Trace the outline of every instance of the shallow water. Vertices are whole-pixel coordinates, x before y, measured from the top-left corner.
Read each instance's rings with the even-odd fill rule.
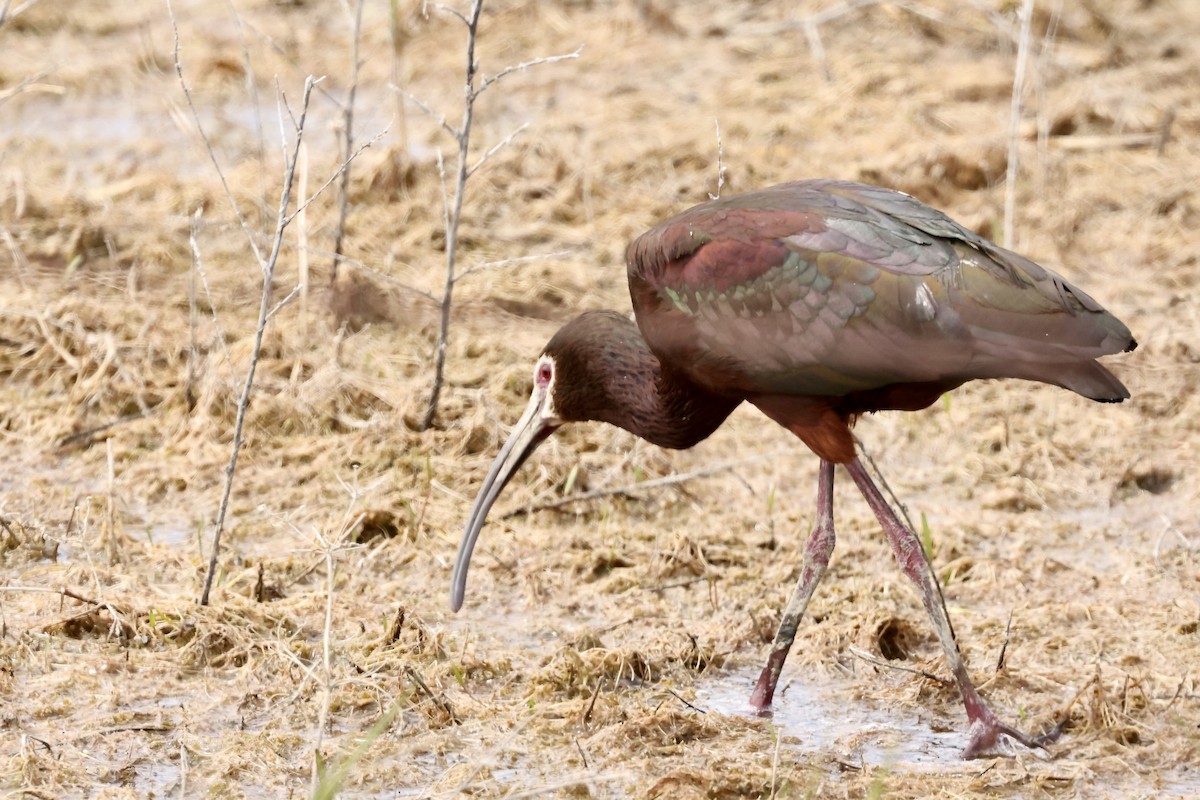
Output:
[[[931,765],[949,765],[961,762],[961,752],[966,744],[966,721],[964,716],[961,730],[936,731],[927,718],[915,717],[909,711],[879,706],[865,699],[851,697],[851,683],[797,675],[783,682],[769,718],[780,735],[794,739],[786,744],[794,752],[804,754],[829,754],[841,762],[854,766]],[[697,691],[696,705],[703,709],[734,715],[755,716],[756,712],[747,704],[759,672],[715,676]]]
[[[967,741],[965,712],[960,719],[945,721],[951,730],[936,730],[944,724],[929,714],[879,705],[864,697],[854,697],[852,683],[820,676],[794,675],[783,681],[769,718],[784,742],[783,751],[796,755],[829,759],[844,768],[897,768],[907,773],[957,771],[975,762],[964,762],[961,755]],[[1092,798],[1156,798],[1190,800],[1200,797],[1200,769],[1183,763],[1175,769],[1142,779],[1132,775],[1119,787],[1110,792],[1094,786]],[[759,674],[757,668],[752,671],[714,675],[697,690],[695,705],[703,711],[751,717],[758,715],[747,703]],[[1048,753],[1011,747],[1008,752],[1049,762],[1057,761],[1053,749]],[[995,755],[1004,755],[1006,751],[1000,748]]]

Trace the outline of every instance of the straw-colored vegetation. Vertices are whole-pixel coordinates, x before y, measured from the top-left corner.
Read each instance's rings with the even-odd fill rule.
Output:
[[[259,310],[262,274],[246,238],[269,250],[283,172],[277,91],[296,112],[306,76],[321,77],[308,115],[298,197],[316,191],[344,162],[342,103],[350,91],[354,3],[176,2],[181,64],[200,119],[246,225],[238,223],[179,86],[170,16],[163,2],[14,4],[0,31],[0,786],[16,797],[299,797],[339,783],[345,796],[812,797],[1184,797],[1200,793],[1200,458],[1200,315],[1200,20],[1189,0],[1039,0],[1034,9],[1015,152],[1015,246],[1079,282],[1132,327],[1142,347],[1111,362],[1135,398],[1112,407],[1032,384],[972,384],[923,413],[864,418],[857,431],[925,534],[970,668],[996,711],[1034,733],[1067,719],[1065,736],[1047,752],[961,762],[964,716],[954,691],[911,670],[944,674],[939,646],[866,508],[839,480],[839,547],[800,631],[774,721],[748,716],[743,706],[794,578],[815,495],[815,457],[749,409],[692,452],[666,453],[598,425],[563,431],[521,471],[485,531],[462,614],[447,612],[448,567],[472,496],[528,392],[532,359],[556,326],[583,308],[626,308],[624,244],[653,222],[716,191],[719,120],[727,193],[803,176],[861,179],[904,189],[1001,239],[1019,5],[995,0],[851,3],[819,18],[825,2],[509,2],[485,6],[477,52],[483,73],[582,48],[581,57],[514,73],[476,102],[471,160],[529,124],[468,181],[457,242],[459,271],[500,260],[558,254],[478,271],[457,282],[440,408],[432,428],[418,433],[430,391],[446,245],[438,148],[450,163],[458,145],[405,92],[457,125],[462,106],[463,24],[414,0],[365,3],[352,145],[383,135],[352,164],[340,269],[330,283],[339,181],[288,227],[273,297],[292,293],[306,261],[311,285],[272,316],[264,337],[210,606],[198,603]],[[640,482],[716,466],[728,468],[667,486]],[[547,509],[570,493],[626,488]]]

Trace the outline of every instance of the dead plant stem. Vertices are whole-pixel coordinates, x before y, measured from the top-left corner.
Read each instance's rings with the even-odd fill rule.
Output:
[[[474,102],[477,96],[475,81],[478,67],[475,57],[475,48],[479,18],[484,0],[474,0],[468,18],[454,11],[465,22],[467,29],[466,64],[462,123],[455,133],[458,147],[458,160],[455,192],[448,215],[445,232],[446,274],[441,302],[439,330],[435,354],[434,377],[429,401],[419,428],[422,432],[431,426],[436,414],[444,377],[445,361],[448,341],[457,252],[458,232],[466,183],[469,176],[468,157],[470,132],[473,120]]]
[[[209,307],[212,312],[215,333],[214,340],[219,345],[230,370],[232,381],[236,382],[236,369],[231,355],[228,348],[228,339],[223,330],[217,310],[217,306],[204,265],[203,258],[196,236],[202,209],[198,208],[194,215],[189,236],[189,244],[192,254],[192,264],[204,290]]]
[[[39,0],[29,0],[11,9],[11,0],[4,0],[0,8],[0,26],[3,26],[8,20],[13,19],[37,3]]]
[[[782,737],[778,729],[774,725],[770,725],[770,729],[774,742],[771,771],[769,800],[774,800],[778,795],[779,784],[778,781],[778,775],[780,751]]]
[[[246,27],[242,16],[230,2],[230,9],[237,26],[241,45],[246,91],[254,123],[255,143],[258,167],[258,207],[260,224],[264,223],[262,216],[267,206],[267,168],[265,146],[265,137],[260,103],[257,88],[257,78],[247,42]]]
[[[353,14],[351,58],[349,88],[342,109],[342,128],[341,132],[342,158],[349,159],[353,143],[354,105],[359,81],[361,28],[364,0],[358,0]],[[333,261],[331,268],[331,283],[337,279],[340,259],[343,251],[346,221],[348,213],[350,169],[348,167],[341,172],[338,190],[338,216],[334,234]]]
[[[676,473],[657,478],[615,487],[605,487],[563,497],[534,506],[528,506],[512,510],[499,518],[505,519],[557,508],[576,502],[586,501],[614,495],[632,495],[637,492],[660,488],[679,484],[695,479],[733,470],[737,467],[772,458],[778,458],[779,454],[771,453],[699,469],[688,473]]]
[[[243,437],[245,418],[253,390],[255,375],[267,324],[275,312],[295,296],[296,290],[275,307],[271,305],[274,273],[283,244],[285,231],[297,216],[330,185],[347,171],[359,154],[382,136],[383,131],[345,157],[330,178],[310,196],[301,196],[294,211],[289,212],[311,96],[319,80],[310,75],[306,77],[299,116],[294,116],[281,89],[276,89],[284,172],[269,253],[265,257],[229,185],[211,142],[204,130],[182,67],[180,34],[173,8],[168,0],[168,10],[174,35],[174,60],[176,72],[194,122],[224,189],[227,198],[239,222],[262,273],[262,286],[259,314],[249,364],[238,402],[230,458],[225,470],[226,477],[214,529],[208,567],[200,600],[201,605],[207,605],[216,571],[220,545]],[[199,270],[199,249],[192,236],[193,253]],[[292,124],[291,142],[285,124],[285,111]]]
[[[55,446],[61,448],[77,442],[86,441],[96,434],[101,433],[112,428],[123,424],[142,419],[154,413],[155,409],[151,408],[129,414],[99,425],[61,437],[55,442]]]
[[[107,473],[106,512],[107,550],[108,566],[113,566],[119,562],[120,554],[116,513],[115,464],[111,437],[105,440],[106,448]]]
[[[474,270],[457,275],[458,237],[467,180],[497,153],[513,141],[527,126],[521,125],[483,153],[473,165],[469,163],[470,139],[474,117],[475,102],[481,94],[507,77],[536,66],[579,57],[582,47],[571,53],[536,58],[503,68],[495,74],[479,79],[479,64],[476,59],[475,52],[483,0],[474,0],[467,15],[442,3],[426,3],[425,10],[431,7],[455,17],[466,26],[467,38],[462,120],[457,129],[426,103],[406,92],[400,91],[434,119],[455,139],[457,146],[457,160],[453,198],[449,198],[442,156],[438,151],[438,166],[442,184],[446,257],[445,278],[440,304],[440,319],[434,359],[434,372],[429,399],[418,430],[428,430],[436,416],[444,379],[454,288],[457,281]]]
[[[197,264],[199,260],[199,250],[196,240],[196,229],[202,213],[202,208],[197,208],[190,221],[189,230],[189,242],[193,255],[189,272],[188,293],[189,315],[189,344],[187,364],[187,376],[185,386],[185,401],[190,412],[196,406],[196,384],[198,376],[198,315],[196,299],[197,283]]]
[[[1031,23],[1034,0],[1024,0],[1018,13],[1019,29],[1018,47],[1011,98],[1009,142],[1006,175],[1003,239],[1003,246],[1011,250],[1014,246],[1015,233],[1014,226],[1016,195],[1019,161],[1019,139],[1022,102],[1031,35]]]
[[[180,766],[179,793],[179,798],[187,798],[187,792],[188,762],[187,748],[186,744],[181,740],[179,743],[179,762]]]
[[[335,583],[335,562],[334,557],[336,544],[322,540],[324,561],[326,569],[326,585],[324,617],[322,635],[322,690],[314,750],[312,773],[312,784],[315,790],[321,780],[319,755],[325,731],[328,725],[334,684],[332,666],[331,648]]]
[[[203,126],[192,96],[191,88],[184,77],[181,56],[181,39],[171,0],[166,1],[174,38],[174,49],[173,54],[176,73],[194,123],[221,182],[225,194],[245,234],[256,259],[261,266],[264,262],[248,222],[241,209],[222,169],[217,159],[216,152]]]
[[[877,667],[914,674],[944,686],[953,686],[953,681],[923,669],[911,667],[881,659],[854,646],[849,646],[849,651],[852,655]]]
[[[283,184],[278,205],[277,222],[270,252],[265,261],[260,260],[263,276],[259,315],[251,356],[237,409],[230,458],[225,471],[226,479],[215,524],[208,569],[200,601],[201,605],[207,605],[218,562],[220,539],[223,531],[239,455],[243,440],[245,418],[253,388],[254,380],[266,327],[271,310],[271,300],[274,272],[278,260],[284,233],[291,218],[288,213],[296,170],[298,151],[302,140],[312,89],[316,82],[310,75],[305,81],[300,117],[295,121],[294,140],[290,157],[286,148],[286,134],[283,130],[282,112],[280,116],[281,132],[285,145],[284,152],[285,164]],[[182,82],[182,70],[177,59],[177,68]]]

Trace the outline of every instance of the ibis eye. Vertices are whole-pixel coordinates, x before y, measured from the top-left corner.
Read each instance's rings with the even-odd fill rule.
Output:
[[[546,387],[550,382],[553,375],[553,369],[550,363],[546,362],[542,362],[537,367],[535,373],[535,381],[538,387]]]

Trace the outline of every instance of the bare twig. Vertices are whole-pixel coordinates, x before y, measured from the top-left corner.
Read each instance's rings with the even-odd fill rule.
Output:
[[[449,230],[451,217],[451,210],[444,158],[441,148],[439,146],[436,150],[436,163],[439,176],[439,184],[442,202],[443,230]]]
[[[584,728],[587,729],[589,725],[596,701],[600,693],[604,680],[604,676],[602,675],[597,678],[595,686],[587,708],[582,718]]]
[[[75,372],[82,372],[83,368],[79,360],[70,353],[51,332],[48,322],[54,322],[56,327],[62,328],[61,324],[47,313],[43,312],[29,315],[35,322],[47,343],[55,352],[61,360]]]
[[[297,227],[296,240],[297,274],[300,291],[300,313],[302,330],[308,330],[308,292],[310,283],[308,222],[306,205],[298,208],[295,216]],[[307,197],[309,168],[307,143],[302,143],[298,156],[298,192],[301,197]],[[331,253],[330,257],[334,260],[336,275],[336,264],[341,261],[341,253]]]
[[[18,95],[29,92],[39,92],[54,95],[63,95],[66,91],[62,86],[41,81],[51,74],[51,70],[44,70],[24,77],[15,84],[0,90],[0,106]]]
[[[258,199],[259,221],[261,225],[268,205],[267,196],[265,137],[260,103],[257,89],[258,83],[248,45],[246,31],[247,25],[238,11],[230,1],[229,9],[237,26],[241,46],[246,92],[254,124],[255,144],[257,149],[258,179],[259,186]]]
[[[439,708],[454,725],[462,725],[461,721],[455,713],[449,701],[442,695],[438,695],[431,690],[419,672],[410,665],[405,665],[405,671],[409,677],[420,690],[431,702]]]
[[[1056,149],[1074,152],[1129,149],[1156,148],[1163,143],[1162,128],[1158,133],[1149,133],[1078,135],[1054,137],[1049,140]]]
[[[402,60],[405,49],[411,38],[406,26],[401,20],[400,5],[398,0],[389,0],[389,38],[391,46],[390,85],[394,87],[399,84],[402,71]],[[409,146],[407,112],[403,100],[399,99],[396,103],[395,116],[398,122],[399,146],[402,153],[409,154]]]
[[[286,230],[295,217],[328,186],[348,169],[355,157],[379,137],[372,139],[342,161],[337,171],[310,197],[302,198],[297,210],[289,212],[294,196],[293,190],[311,97],[320,80],[309,75],[305,81],[302,101],[298,116],[291,108],[284,93],[277,86],[277,102],[284,169],[282,185],[276,211],[276,221],[267,254],[258,246],[257,235],[250,228],[232,192],[210,141],[205,133],[183,72],[179,28],[169,0],[168,9],[174,33],[174,55],[176,72],[194,121],[230,203],[262,272],[262,287],[259,314],[249,363],[238,402],[230,458],[225,470],[225,483],[215,523],[208,568],[200,601],[202,605],[207,605],[216,571],[221,539],[229,506],[233,481],[242,444],[246,413],[254,385],[254,379],[267,324],[274,313],[291,299],[295,292],[278,305],[272,306],[273,280]],[[205,279],[194,235],[192,244],[198,273]],[[285,113],[292,126],[290,132],[285,124]],[[216,319],[215,303],[212,311]]]
[[[286,306],[302,292],[302,284],[297,284],[286,297],[276,303],[270,310],[267,315],[268,320],[274,317],[276,313]]]
[[[129,414],[99,425],[61,437],[55,443],[57,447],[61,448],[76,442],[88,439],[94,435],[123,424],[144,418],[154,413],[154,409],[147,409]]]
[[[436,305],[440,300],[430,292],[403,282],[395,277],[356,260],[347,258],[343,256],[340,260],[345,264],[349,265],[362,272],[368,273],[378,279],[388,283],[405,292],[416,296]]]
[[[684,483],[695,479],[735,469],[755,462],[779,457],[776,453],[757,455],[750,458],[704,468],[686,473],[677,473],[641,482],[614,487],[606,487],[571,495],[536,505],[515,509],[501,516],[501,520],[557,508],[574,503],[615,495],[636,496],[635,493]]]
[[[999,31],[1008,41],[1015,41],[1017,37],[1016,31],[1004,14],[997,10],[995,6],[982,0],[967,0],[966,4],[972,7],[989,21],[995,29]]]
[[[832,71],[825,53],[819,30],[820,25],[839,17],[856,11],[863,8],[879,4],[885,0],[853,0],[807,17],[798,23],[803,29],[814,59],[821,70],[822,75],[827,82],[832,80]]]
[[[286,218],[285,225],[288,225],[326,190],[340,176],[346,174],[351,163],[355,160],[365,151],[381,139],[388,132],[386,127],[357,148],[346,160],[342,161],[337,170],[311,195],[307,197],[301,196],[301,200],[296,210]],[[338,260],[342,260],[340,255],[334,255]]]
[[[312,770],[313,798],[334,798],[349,769],[392,722],[399,708],[394,705],[372,728],[347,759],[342,760],[332,774],[323,765],[320,752],[329,723],[333,694],[341,681],[335,681],[332,666],[333,613],[336,582],[336,557],[339,552],[355,547],[347,540],[361,521],[363,513],[354,511],[362,495],[357,488],[346,486],[350,493],[349,503],[336,536],[331,539],[315,531],[326,572],[325,612],[322,633],[322,655],[320,660],[321,686],[321,698],[313,747],[314,756]],[[292,702],[303,694],[308,680],[318,681],[318,664],[306,665],[286,647],[279,651],[300,669],[305,676],[288,702]]]
[[[292,197],[292,186],[295,176],[298,150],[302,139],[311,93],[316,81],[311,76],[306,79],[299,118],[296,122],[293,147],[290,155],[284,150],[285,165],[283,185],[279,199],[276,228],[269,256],[260,262],[263,274],[259,316],[250,361],[237,408],[230,458],[226,468],[226,479],[216,520],[208,568],[200,601],[201,605],[207,605],[212,584],[216,572],[220,540],[223,530],[242,441],[246,413],[253,388],[254,378],[271,307],[273,278],[285,230],[290,219],[288,210]],[[177,59],[177,69],[182,82],[182,70]]]
[[[204,128],[194,103],[190,87],[184,77],[181,56],[181,39],[171,0],[166,1],[174,38],[174,62],[177,75],[195,125],[221,182],[227,198],[246,236],[249,244],[257,261],[262,264],[263,258],[249,224],[241,210],[223,172],[217,160],[216,153]]]
[[[351,257],[342,255],[337,258],[340,263],[352,267],[361,272],[368,273],[377,279],[386,282],[407,293],[415,295],[435,304],[441,301],[431,292],[408,284],[389,274]],[[323,258],[334,258],[332,251],[297,242],[291,243],[285,240],[283,247],[297,251],[304,250],[310,255]],[[304,165],[304,154],[305,146],[302,145],[300,161],[297,167],[297,196],[304,197],[300,188]],[[355,150],[355,157],[383,137],[382,132]],[[297,213],[293,215],[293,224],[302,225],[302,209],[298,208]],[[320,194],[322,190],[317,190],[304,205],[304,209]],[[333,182],[330,178],[321,188],[326,188]],[[564,253],[545,255],[549,258]],[[201,264],[200,275],[204,276]],[[268,238],[260,234],[259,239]],[[209,297],[210,303],[212,299],[210,292]]]
[[[438,113],[422,100],[418,97],[403,89],[393,84],[391,88],[400,94],[406,99],[415,104],[440,126],[445,131],[453,137],[458,138],[458,129],[454,128],[447,120],[445,115]]]
[[[951,686],[955,683],[950,679],[939,676],[926,670],[915,668],[881,659],[852,645],[848,648],[851,654],[862,660],[882,668],[895,670],[917,675],[945,686]]]
[[[668,687],[667,691],[684,705],[690,709],[701,714],[706,714],[706,711],[683,698],[677,691]]]
[[[34,593],[57,594],[64,598],[72,599],[79,602],[99,607],[105,606],[106,603],[89,598],[69,589],[37,586],[13,585],[0,585],[0,592],[9,593]],[[8,528],[7,522],[3,527]]]
[[[326,584],[324,618],[322,632],[322,690],[314,748],[314,755],[312,771],[312,782],[314,789],[319,785],[321,780],[319,755],[325,731],[328,724],[332,701],[334,678],[333,678],[331,649],[335,584],[335,566],[336,543],[327,542],[318,531],[317,535],[321,542],[326,572]]]
[[[582,52],[582,45],[570,53],[537,58],[504,68],[494,75],[484,78],[480,83],[476,96],[481,94],[502,79],[514,73],[524,71],[535,66],[554,63],[566,60],[579,58]]]
[[[193,223],[189,237],[189,244],[192,252],[194,269],[201,282],[212,314],[215,330],[215,339],[220,346],[235,382],[236,382],[236,369],[228,348],[228,341],[222,328],[218,314],[216,302],[212,292],[204,266],[202,254],[195,235],[202,209],[198,208]]]
[[[26,275],[29,265],[24,253],[9,229],[0,223],[0,237],[4,242],[10,254],[16,278],[23,288],[27,287]]]
[[[1013,612],[1010,608],[1010,613],[1006,625],[1004,640],[998,656],[995,670],[998,674],[1004,668],[1007,649],[1010,640]]]
[[[446,276],[442,297],[439,333],[436,347],[434,376],[429,402],[419,428],[422,432],[430,427],[436,414],[443,381],[453,291],[455,283],[458,231],[467,179],[469,175],[468,162],[469,144],[476,91],[476,77],[478,66],[475,57],[475,49],[479,18],[484,0],[473,0],[469,18],[462,17],[467,26],[467,38],[463,117],[456,135],[458,147],[458,164],[456,188],[452,207],[447,213],[447,222],[445,234]]]
[[[811,19],[806,21],[803,27],[810,50],[821,71],[823,79],[827,82],[831,82],[833,77],[820,34],[817,22]]]
[[[449,196],[442,154],[438,150],[438,167],[442,182],[445,236],[446,272],[440,304],[440,320],[434,359],[434,373],[428,403],[419,426],[420,431],[426,430],[432,425],[436,415],[444,379],[454,286],[461,275],[456,274],[460,225],[466,185],[469,178],[527,127],[520,126],[482,154],[473,164],[469,163],[470,145],[475,102],[482,93],[506,77],[536,66],[580,57],[582,47],[572,53],[538,58],[507,67],[492,75],[481,78],[475,52],[483,0],[474,0],[466,14],[440,3],[425,3],[421,9],[426,16],[431,9],[451,15],[464,24],[467,34],[463,108],[461,121],[457,129],[426,103],[406,92],[397,89],[431,117],[454,138],[457,146],[457,160],[453,198]]]
[[[436,2],[427,2],[423,4],[422,13],[427,17],[429,8],[454,16],[461,22],[469,27],[471,23],[463,13],[454,8],[442,3]]]
[[[456,275],[455,280],[457,281],[478,272],[501,268],[538,261],[563,257],[569,255],[568,251],[559,251],[550,253],[502,259],[495,261],[484,262],[464,270]]]
[[[522,132],[528,127],[528,123],[523,123],[490,148],[477,160],[475,164],[469,167],[467,171],[467,178],[471,177],[477,170],[484,166],[487,161],[497,152],[509,144]]]

